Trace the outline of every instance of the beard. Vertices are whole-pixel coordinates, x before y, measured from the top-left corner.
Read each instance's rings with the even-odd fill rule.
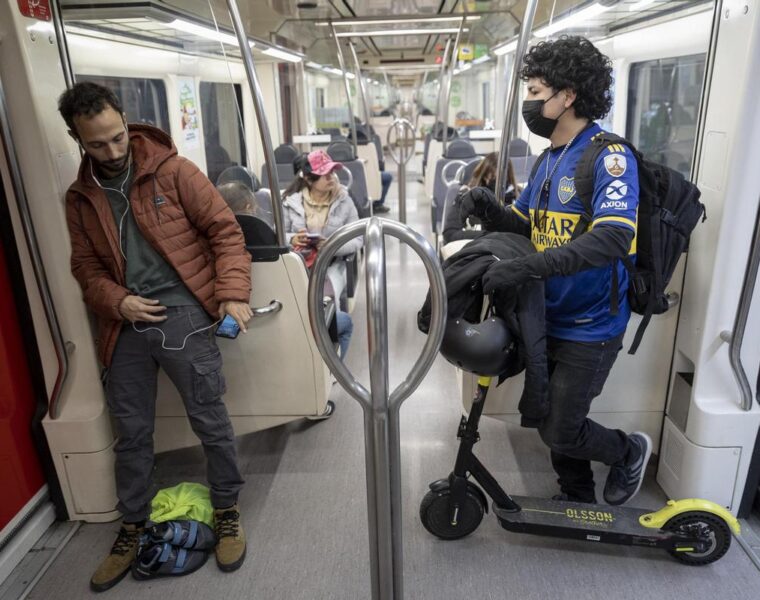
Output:
[[[115,176],[120,174],[126,170],[129,163],[130,155],[129,150],[122,158],[106,161],[98,161],[91,157],[99,171],[100,171],[107,175]]]

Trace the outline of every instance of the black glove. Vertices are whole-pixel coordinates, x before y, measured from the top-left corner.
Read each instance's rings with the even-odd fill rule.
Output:
[[[507,289],[518,286],[531,279],[543,279],[549,274],[543,254],[537,253],[520,258],[496,261],[488,269],[482,278],[483,294],[489,294],[499,289]]]
[[[476,187],[463,193],[460,205],[460,216],[463,223],[469,216],[475,216],[482,221],[486,216],[495,212],[500,212],[501,208],[496,200],[492,191],[484,187]]]

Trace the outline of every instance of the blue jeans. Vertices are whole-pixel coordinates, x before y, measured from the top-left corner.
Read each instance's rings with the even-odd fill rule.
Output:
[[[608,429],[587,417],[593,399],[599,395],[622,346],[622,334],[615,338],[600,342],[577,342],[547,337],[547,348],[550,382],[549,389],[550,413],[539,428],[541,438],[551,450],[552,463],[562,492],[589,501],[593,501],[595,487],[590,463],[591,459],[611,465],[625,459],[629,446],[628,437],[623,431]]]
[[[393,180],[392,174],[386,171],[381,171],[381,180],[382,190],[381,199],[374,204],[384,204],[388,191]]]
[[[338,342],[340,350],[340,355],[341,359],[344,359],[348,350],[349,345],[353,330],[353,321],[348,313],[338,310],[336,314]]]

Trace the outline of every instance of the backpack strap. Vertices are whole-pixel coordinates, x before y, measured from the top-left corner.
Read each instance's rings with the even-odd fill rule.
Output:
[[[552,148],[549,146],[543,150],[536,160],[531,170],[529,177],[529,182],[533,181],[541,164],[544,160]]]

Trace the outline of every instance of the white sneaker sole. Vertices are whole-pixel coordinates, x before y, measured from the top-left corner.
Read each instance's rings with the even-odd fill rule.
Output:
[[[636,435],[646,439],[646,446],[644,459],[642,465],[642,469],[638,484],[635,490],[626,502],[630,501],[639,491],[644,480],[648,463],[651,456],[653,443],[650,437],[645,432],[632,432],[631,436]]]

